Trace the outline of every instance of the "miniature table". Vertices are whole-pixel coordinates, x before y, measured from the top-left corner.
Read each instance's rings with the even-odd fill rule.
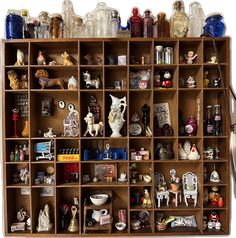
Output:
[[[178,204],[178,196],[179,198],[180,204],[182,202],[181,189],[177,190],[179,191],[174,191],[171,189],[168,190],[168,191],[173,194],[175,195],[175,205],[177,208]]]

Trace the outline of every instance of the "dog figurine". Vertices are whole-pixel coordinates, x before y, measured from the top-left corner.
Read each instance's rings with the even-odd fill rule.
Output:
[[[46,87],[60,86],[61,89],[64,89],[64,84],[65,84],[64,80],[59,78],[51,79],[48,78],[49,76],[48,72],[44,69],[38,69],[35,74],[35,77],[39,79],[39,84],[41,85],[41,89],[48,88]]]
[[[84,119],[87,124],[87,129],[84,134],[84,136],[86,136],[88,132],[93,138],[93,136],[97,136],[98,135],[98,131],[102,136],[103,134],[103,122],[100,122],[96,124],[94,122],[94,115],[89,111],[85,118]],[[95,131],[95,134],[92,132]]]
[[[39,65],[46,65],[46,56],[44,51],[40,51],[38,52],[37,63]]]
[[[66,51],[65,50],[63,54],[61,54],[61,56],[63,59],[63,65],[68,66],[74,65],[74,64],[71,59],[71,55],[70,57]]]
[[[19,49],[17,49],[17,60],[15,64],[15,66],[19,66],[24,65],[24,52]]]

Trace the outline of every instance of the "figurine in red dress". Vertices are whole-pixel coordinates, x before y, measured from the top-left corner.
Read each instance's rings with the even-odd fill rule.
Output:
[[[12,111],[13,115],[12,113],[12,119],[14,123],[14,133],[13,137],[17,137],[16,138],[20,136],[17,135],[17,131],[16,124],[19,119],[20,119],[19,110],[18,108],[16,108],[12,109]]]

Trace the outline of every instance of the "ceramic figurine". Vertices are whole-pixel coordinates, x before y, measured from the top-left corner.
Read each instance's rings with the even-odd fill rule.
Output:
[[[212,185],[211,190],[208,197],[209,197],[210,203],[211,205],[216,206],[218,205],[218,201],[221,196],[220,197],[219,188],[218,186],[213,186]]]
[[[172,77],[169,71],[165,71],[164,76],[163,74],[164,79],[162,81],[161,79],[162,83],[161,84],[163,88],[171,88],[172,86],[171,77],[172,79]]]
[[[75,64],[72,62],[72,58],[65,50],[63,54],[61,54],[61,56],[63,60],[63,65],[66,66],[70,66]]]
[[[185,152],[187,155],[188,157],[191,151],[192,146],[190,141],[188,140],[187,139],[184,143],[183,148]]]
[[[119,182],[126,182],[127,180],[127,174],[123,173],[120,173],[120,177],[118,179]]]
[[[46,132],[44,133],[44,137],[48,138],[52,138],[57,136],[53,134],[53,129],[52,128],[48,128],[48,132]]]
[[[217,77],[213,79],[212,82],[212,87],[215,88],[220,88],[221,86],[221,78],[217,78]]]
[[[211,54],[210,61],[207,61],[207,63],[212,64],[217,64],[218,63],[217,58],[215,54],[213,54],[212,56]]]
[[[170,172],[171,180],[170,184],[171,186],[171,190],[175,192],[178,191],[179,191],[180,187],[180,178],[176,176],[176,171],[175,169],[171,169]]]
[[[53,225],[50,220],[50,211],[49,206],[50,205],[46,204],[45,203],[43,211],[41,208],[40,210],[38,218],[38,226],[36,228],[37,232],[46,231],[50,231],[53,227]]]
[[[210,81],[208,78],[208,76],[209,72],[207,71],[204,72],[203,84],[204,88],[208,88],[209,87],[209,83]]]
[[[78,88],[78,80],[73,76],[69,78],[68,83],[68,90],[77,90]]]
[[[84,73],[83,71],[83,79],[85,82],[87,90],[88,89],[92,88],[99,89],[100,85],[100,80],[101,82],[100,75],[98,75],[96,79],[91,79],[91,76],[89,72],[87,71]]]
[[[28,78],[27,74],[23,74],[25,75],[21,75],[20,88],[23,89],[28,89]]]
[[[26,186],[29,182],[29,172],[28,168],[24,168],[20,170],[20,173],[19,177],[20,175],[20,180],[26,184]]]
[[[87,124],[87,128],[84,134],[84,136],[86,136],[88,132],[91,136],[97,136],[99,131],[100,135],[103,135],[103,123],[101,120],[99,123],[95,124],[93,112],[92,114],[89,107],[88,109],[88,113],[84,119]],[[95,134],[92,132],[95,131]]]
[[[24,52],[19,49],[17,49],[17,60],[15,64],[15,66],[19,66],[24,65]]]
[[[46,87],[60,86],[61,89],[64,89],[64,84],[65,84],[64,80],[59,78],[51,79],[48,78],[49,76],[48,72],[44,69],[40,69],[36,71],[35,76],[35,77],[39,79],[39,84],[41,85],[41,89],[48,88]]]
[[[152,204],[150,194],[148,190],[149,189],[144,189],[144,195],[142,204],[142,208],[151,208],[152,206]]]
[[[195,77],[189,76],[187,80],[186,79],[186,84],[187,88],[196,88],[196,80],[193,78]]]
[[[194,51],[188,51],[187,55],[185,55],[185,59],[187,60],[187,64],[193,64],[194,60],[197,58],[198,54],[194,54]]]
[[[214,151],[213,147],[209,146],[208,146],[204,149],[203,153],[204,159],[214,160],[212,159],[214,159]]]
[[[10,81],[10,87],[14,90],[16,90],[20,88],[20,81],[19,81],[17,73],[13,70],[9,70],[7,73],[9,81]]]
[[[218,230],[222,229],[221,228],[220,218],[217,212],[215,211],[213,211],[209,214],[207,226],[209,229],[213,229],[214,228]]]
[[[17,121],[20,119],[19,110],[18,108],[16,108],[12,109],[12,111],[13,115],[12,113],[12,119],[14,123],[14,133],[13,137],[17,138],[18,137],[17,130]]]
[[[195,118],[192,114],[189,119],[187,121],[185,128],[185,132],[186,132],[188,136],[196,136],[197,132],[197,128],[198,128],[196,119]]]
[[[58,65],[57,61],[53,60],[51,61],[50,61],[48,65],[52,66],[57,65]]]
[[[179,159],[182,160],[187,160],[188,159],[188,155],[183,148],[181,143],[179,143],[178,148]]]
[[[93,112],[95,123],[98,123],[100,121],[101,113],[101,108],[97,101],[97,100],[96,96],[92,95],[90,97],[89,103],[89,107],[92,114]]]
[[[124,97],[120,99],[116,97],[115,97],[110,94],[112,101],[108,118],[109,126],[111,127],[112,131],[111,137],[121,137],[120,131],[123,126],[125,121],[124,116],[124,114],[126,110],[127,105],[126,103],[126,99],[125,95]]]
[[[191,160],[199,160],[200,158],[200,154],[198,152],[195,144],[193,144],[190,152],[188,156],[188,159]]]
[[[86,65],[93,65],[92,56],[89,54],[85,55],[83,58],[85,59],[86,63]]]
[[[44,51],[40,51],[38,52],[37,63],[39,65],[46,65],[46,55]]]

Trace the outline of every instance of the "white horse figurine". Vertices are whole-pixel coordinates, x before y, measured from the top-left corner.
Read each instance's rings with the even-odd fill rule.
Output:
[[[100,75],[96,77],[98,78],[94,79],[91,79],[91,76],[89,72],[87,71],[84,73],[83,71],[83,78],[86,84],[86,88],[94,88],[98,89],[100,86]]]
[[[96,136],[98,135],[98,131],[102,136],[103,134],[103,122],[100,122],[97,124],[94,123],[94,115],[89,111],[85,118],[84,119],[87,124],[87,129],[84,134],[84,136],[86,136],[88,132],[91,136]],[[92,132],[95,131],[95,134]]]
[[[19,49],[17,49],[17,60],[15,64],[17,66],[25,65],[24,64],[24,52]]]

